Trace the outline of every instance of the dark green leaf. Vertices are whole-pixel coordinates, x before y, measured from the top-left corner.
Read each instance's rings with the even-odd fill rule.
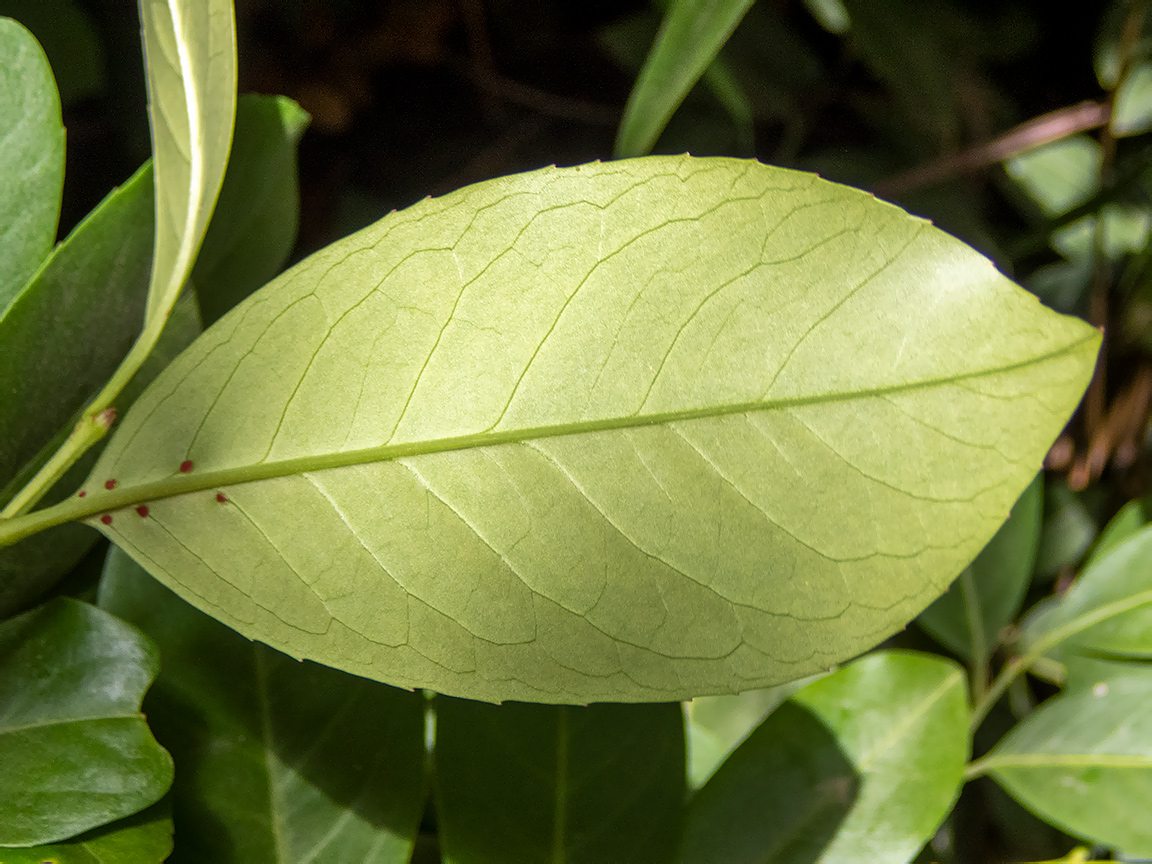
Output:
[[[676,704],[635,706],[602,704],[580,707],[507,703],[501,706],[436,697],[436,799],[441,846],[446,864],[544,864],[599,864],[610,861],[663,864],[671,858],[685,792],[684,735],[681,708]]]
[[[92,21],[84,9],[73,0],[0,0],[0,14],[16,19],[33,33],[41,45],[50,63],[62,101],[66,104],[76,99],[98,95],[107,81],[104,50]]]
[[[0,495],[2,504],[27,482],[64,441],[80,411],[110,377],[141,329],[152,250],[153,196],[150,165],[146,165],[123,186],[111,193],[51,254],[49,260],[0,318],[0,342],[6,349],[0,356],[0,390],[13,398],[0,401],[0,461],[0,481],[7,484]],[[19,611],[69,571],[99,537],[85,525],[63,525],[0,551],[0,616]],[[200,333],[200,325],[194,297],[179,301],[153,353],[115,403],[123,413],[163,367]],[[73,494],[90,471],[100,451],[100,446],[88,452],[50,491],[44,502],[51,505]]]
[[[1044,515],[1034,571],[1039,579],[1050,579],[1063,569],[1075,565],[1086,553],[1097,534],[1097,525],[1077,494],[1069,490],[1062,479],[1057,478],[1046,483],[1043,511]]]
[[[616,157],[638,156],[648,152],[674,112],[714,59],[751,4],[753,0],[672,0],[653,46],[635,84],[618,131],[615,152]],[[720,88],[721,98],[728,105],[733,105],[732,88],[735,82],[722,74],[722,82],[731,86]]]
[[[960,789],[968,748],[965,676],[954,663],[930,655],[905,652],[881,652],[867,656],[811,684],[774,712],[729,758],[691,801],[679,859],[682,864],[701,862],[874,862],[911,860],[947,815]]]
[[[813,679],[805,678],[769,689],[748,691],[738,694],[699,697],[685,704],[687,742],[688,746],[689,783],[692,788],[698,788],[704,784],[727,757],[764,719],[768,714]]]
[[[160,864],[167,860],[173,846],[172,840],[173,826],[165,800],[137,814],[83,834],[71,840],[61,843],[22,849],[7,849],[0,853],[2,864]]]
[[[999,642],[998,633],[1015,619],[1031,579],[1040,534],[1043,481],[1038,476],[1016,503],[1009,518],[985,548],[943,596],[921,614],[918,621],[937,640],[962,657],[985,662]]]
[[[100,595],[100,604],[138,625],[157,641],[164,666],[144,705],[153,729],[177,761],[179,771],[171,796],[177,843],[172,862],[227,864],[287,864],[291,862],[406,862],[410,856],[424,801],[424,700],[421,694],[401,691],[311,663],[301,663],[238,635],[188,605],[160,585],[119,550],[110,550]]]
[[[0,624],[0,845],[31,846],[59,841],[139,811],[158,800],[172,783],[172,758],[155,742],[139,709],[143,694],[156,674],[159,660],[154,647],[139,631],[103,611],[71,599],[61,598]]]
[[[227,168],[220,194],[192,274],[205,326],[212,323],[281,270],[295,242],[299,213],[299,199],[296,148],[310,118],[295,102],[284,97],[245,95],[238,100],[235,131]]]
[[[1094,684],[1091,688],[1079,688],[1046,703],[1017,726],[989,754],[975,764],[978,771],[989,773],[1025,806],[1070,833],[1125,850],[1128,854],[1152,856],[1152,821],[1148,817],[1148,802],[1152,800],[1152,667],[1145,667],[1142,674],[1133,672]]]
[[[56,86],[46,57],[33,36],[19,23],[0,17],[0,145],[0,261],[0,314],[36,270],[55,242],[64,171],[64,135]]]

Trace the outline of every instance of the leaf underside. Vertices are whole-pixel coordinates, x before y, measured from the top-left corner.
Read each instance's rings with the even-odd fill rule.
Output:
[[[1092,369],[1099,336],[1083,323],[1047,311],[962,243],[866,193],[751,161],[683,156],[553,168],[481,183],[389,216],[298,264],[220,320],[165,372],[129,413],[85,486],[92,509],[108,494],[112,524],[91,521],[182,597],[244,633],[287,652],[395,684],[481,699],[564,702],[669,700],[762,687],[812,673],[866,649],[903,625],[940,593],[996,531],[1080,397]],[[147,517],[124,505],[137,486]]]

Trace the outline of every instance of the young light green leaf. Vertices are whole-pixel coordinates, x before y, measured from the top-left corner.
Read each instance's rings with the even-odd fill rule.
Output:
[[[440,841],[446,864],[497,862],[501,864],[598,864],[609,861],[661,864],[670,860],[680,820],[685,789],[683,720],[679,704],[637,705],[546,706],[511,703],[498,706],[438,696],[436,700],[435,793]]]
[[[158,670],[158,656],[149,641],[134,628],[93,607],[71,599],[61,598],[0,624],[0,846],[33,846],[59,841],[139,811],[158,800],[167,791],[173,776],[172,759],[154,740],[139,709],[141,698]]]
[[[1005,172],[1022,187],[1048,217],[1057,217],[1088,200],[1100,187],[1101,146],[1086,133],[1069,136],[1013,157],[1004,163]]]
[[[968,568],[963,571],[951,588],[919,616],[918,621],[934,638],[962,657],[985,662],[998,644],[998,633],[1015,619],[1031,579],[1040,532],[1043,480],[1038,475],[1013,507],[1011,516]]]
[[[47,59],[33,35],[17,22],[7,18],[0,18],[0,158],[0,285],[0,313],[6,308],[51,249],[56,238],[64,170],[64,134],[58,93]]]
[[[752,0],[672,0],[656,39],[629,98],[616,140],[615,153],[617,157],[639,156],[650,151],[671,116],[714,59],[752,3]]]
[[[211,862],[245,864],[320,861],[385,863],[409,860],[425,799],[424,698],[314,664],[304,664],[241,637],[191,607],[156,582],[120,550],[111,549],[100,588],[100,605],[138,625],[158,643],[163,668],[144,705],[153,731],[177,761],[179,772],[171,797],[178,842],[171,862]]]
[[[85,833],[65,842],[29,848],[7,848],[2,853],[2,864],[162,864],[167,861],[173,847],[173,827],[166,800],[129,817]]]
[[[959,791],[968,750],[965,675],[954,663],[929,655],[906,652],[873,653],[808,686],[775,712],[741,745],[691,801],[678,862],[685,864],[700,862],[866,862],[911,860],[946,816]]]
[[[866,194],[807,175],[740,160],[658,157],[534,172],[479,184],[397,213],[304,261],[236,308],[176,361],[131,410],[78,499],[0,525],[0,538],[84,515],[183,597],[252,638],[377,680],[497,701],[658,701],[765,687],[821,671],[873,645],[919,613],[994,534],[1076,404],[1092,370],[1099,334],[1081,322],[1052,314],[960,242]],[[146,519],[130,508],[149,501]]]
[[[1062,643],[1078,651],[1146,657],[1152,657],[1152,525],[1135,533],[1086,567],[1069,590],[1058,602],[1030,615],[1022,630],[1022,644],[1025,649]]]
[[[1142,857],[1152,855],[1152,823],[1148,818],[1148,804],[1152,796],[1152,669],[1146,669],[1143,675],[1129,674],[1103,681],[1089,689],[1077,689],[1048,702],[1013,729],[987,756],[974,763],[971,773],[989,773],[1020,802],[1044,818],[1069,832]]]
[[[299,213],[299,196],[296,155],[297,145],[310,117],[291,99],[247,94],[240,97],[237,107],[236,126],[226,174],[215,209],[192,273],[204,322],[210,324],[281,271],[296,239]]]
[[[236,98],[236,54],[233,0],[139,0],[143,36],[156,181],[156,233],[153,268],[146,313],[147,323],[166,318],[187,280],[209,221],[224,176],[235,116]]]

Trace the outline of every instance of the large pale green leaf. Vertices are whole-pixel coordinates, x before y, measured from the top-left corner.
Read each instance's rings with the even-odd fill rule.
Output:
[[[670,860],[679,826],[685,789],[683,721],[679,705],[635,705],[547,706],[512,703],[498,706],[438,696],[436,700],[436,802],[440,842],[446,864],[544,864],[598,864],[610,861],[662,864]]]
[[[919,616],[918,622],[942,644],[963,657],[985,662],[999,643],[999,632],[1015,619],[1031,579],[1040,532],[1043,479],[1037,476],[1013,507],[1012,515],[968,568],[964,570],[950,589]]]
[[[973,768],[990,774],[1024,805],[1065,830],[1138,856],[1152,856],[1152,821],[1148,817],[1148,802],[1152,800],[1152,666],[1102,681],[1090,688],[1078,688],[1054,699],[1029,716]]]
[[[48,61],[34,37],[16,21],[0,17],[0,155],[0,271],[0,311],[4,310],[51,249],[56,237],[64,170],[64,131],[61,120],[59,98]]]
[[[1022,643],[1025,648],[1040,645],[1054,648],[1058,641],[1065,647],[1082,652],[1094,652],[1152,658],[1152,525],[1138,531],[1089,564],[1064,596],[1057,602],[1038,608],[1026,618],[1022,632]]]
[[[493,700],[664,700],[763,687],[822,671],[896,631],[935,598],[994,534],[1072,410],[1092,370],[1099,335],[1084,323],[1051,313],[960,242],[866,194],[807,175],[741,160],[661,157],[534,172],[486,182],[396,213],[301,263],[235,309],[171,365],[127,416],[78,499],[0,526],[0,537],[84,515],[183,597],[244,633],[286,651],[392,683]]]
[[[947,815],[959,791],[968,750],[965,674],[953,663],[930,655],[907,652],[873,653],[808,686],[775,712],[736,750],[691,802],[678,861],[689,862],[895,862],[911,860]]]
[[[139,709],[144,691],[157,673],[158,661],[154,646],[134,628],[93,607],[71,599],[61,598],[0,624],[0,846],[33,846],[58,841],[139,811],[158,800],[170,786],[173,774],[171,757],[155,742]]]
[[[100,591],[101,606],[140,626],[160,647],[162,671],[143,705],[156,736],[172,753],[180,769],[171,794],[177,842],[171,862],[213,862],[217,864],[280,864],[311,861],[383,864],[408,861],[425,801],[424,697],[311,663],[304,664],[243,638],[189,606],[158,583],[118,549],[109,553]]]
[[[139,0],[143,37],[153,151],[156,174],[156,231],[153,269],[146,314],[147,321],[166,318],[189,275],[209,221],[225,172],[236,109],[236,51],[233,0]]]
[[[0,853],[1,864],[160,864],[167,861],[173,847],[173,826],[165,800],[137,814],[83,834],[62,843],[19,849],[9,848]]]
[[[635,84],[618,131],[615,151],[617,156],[639,156],[649,151],[675,110],[712,62],[752,3],[752,0],[671,0],[656,40]],[[740,106],[740,96],[732,95],[735,84],[725,73],[720,80],[719,95],[727,106]],[[738,107],[737,113],[746,113],[747,109]]]
[[[238,101],[235,132],[226,173],[218,201],[192,273],[204,322],[210,324],[281,271],[295,241],[299,214],[299,198],[296,147],[310,117],[290,98],[246,95]]]

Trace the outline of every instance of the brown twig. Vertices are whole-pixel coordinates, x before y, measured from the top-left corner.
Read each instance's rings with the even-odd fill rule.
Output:
[[[507,77],[493,70],[483,68],[474,63],[462,63],[461,67],[466,75],[480,88],[497,94],[505,101],[547,116],[595,126],[615,126],[620,120],[622,109],[596,102],[557,95]]]
[[[974,173],[1027,150],[1062,139],[1076,133],[1098,128],[1106,124],[1110,115],[1110,105],[1089,101],[1085,101],[1032,119],[987,142],[916,167],[906,172],[884,179],[873,185],[872,192],[883,197],[893,197],[964,174]]]

